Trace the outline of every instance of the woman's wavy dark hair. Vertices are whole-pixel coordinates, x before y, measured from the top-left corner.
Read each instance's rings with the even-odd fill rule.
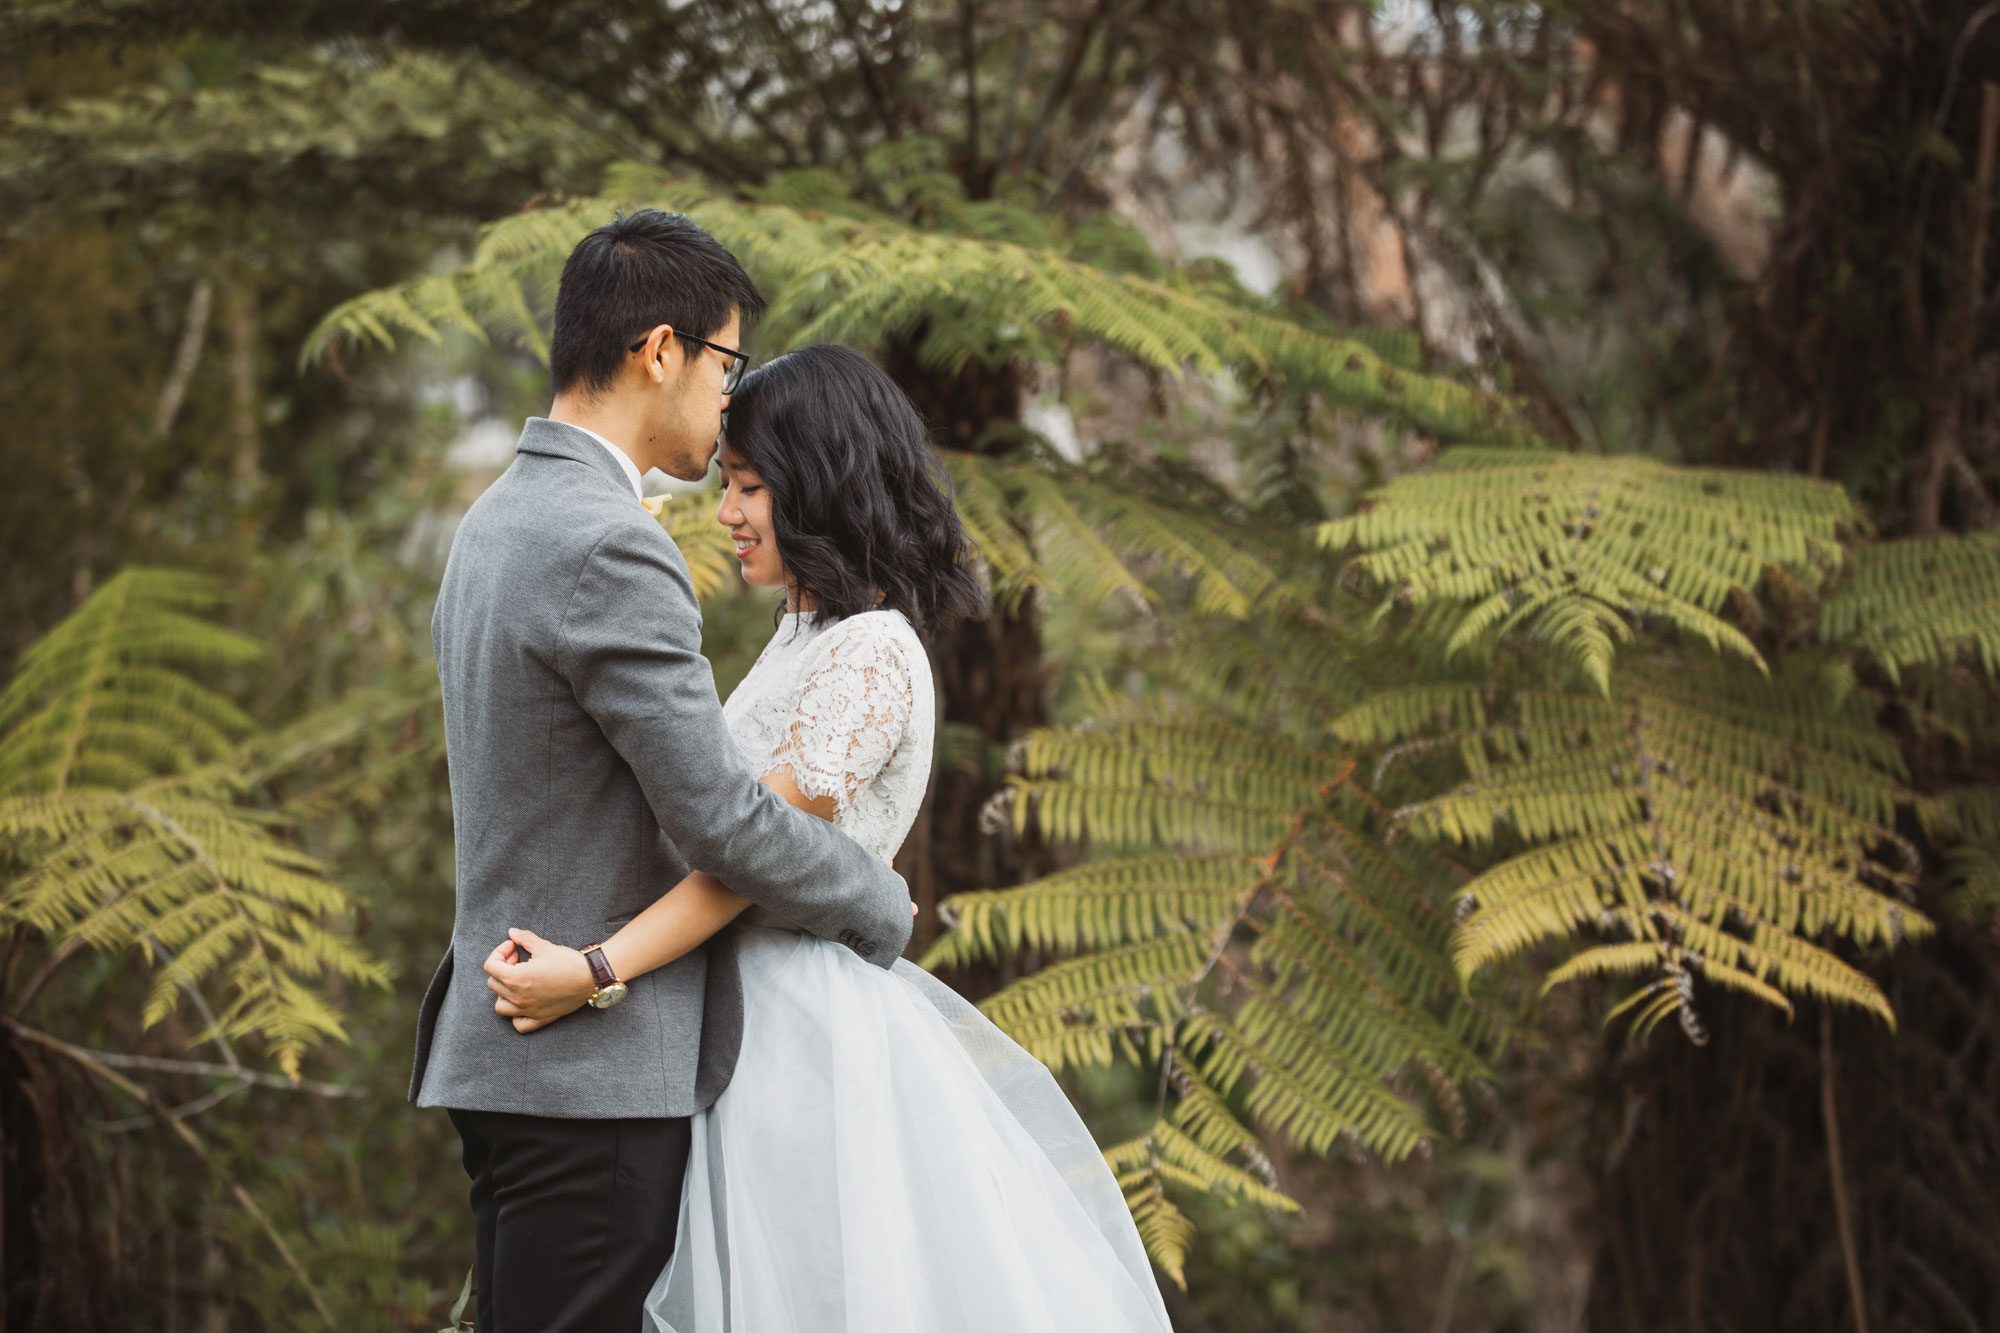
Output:
[[[954,507],[950,480],[930,448],[925,422],[902,390],[876,364],[845,346],[815,345],[795,350],[749,373],[730,398],[725,443],[770,491],[773,533],[781,559],[802,597],[811,599],[823,624],[880,606],[900,611],[917,627],[931,630],[953,619],[983,615],[987,601],[972,566],[973,548]]]

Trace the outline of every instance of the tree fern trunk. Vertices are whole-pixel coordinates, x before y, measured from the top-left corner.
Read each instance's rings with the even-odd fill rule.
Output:
[[[933,643],[934,670],[942,697],[944,723],[975,727],[987,745],[1004,747],[1046,721],[1046,673],[1032,596],[1010,611],[997,610],[986,620],[962,624],[940,635]],[[1048,869],[1040,842],[1016,838],[1010,825],[980,818],[997,789],[987,764],[976,772],[964,767],[943,768],[937,775],[931,800],[930,854],[934,902],[922,905],[929,923],[919,927],[919,947],[927,946],[939,927],[934,901],[957,892],[1017,884]]]
[[[1010,606],[996,606],[987,619],[944,628],[930,639],[934,674],[943,705],[942,723],[974,728],[987,747],[1005,746],[1047,720],[1048,678],[1042,650],[1037,601],[1031,594]],[[1014,839],[1010,828],[983,831],[980,814],[998,789],[989,772],[996,765],[980,764],[978,768],[947,766],[938,771],[923,815],[925,827],[912,833],[904,871],[920,906],[911,951],[921,953],[939,932],[936,903],[956,892],[1015,884],[1046,870],[1039,843]],[[952,374],[925,364],[917,353],[924,333],[920,328],[911,340],[886,347],[882,361],[930,424],[935,441],[944,448],[999,456],[1019,446],[1017,436],[1006,428],[1018,424],[1024,376],[1013,362],[991,367],[972,360]]]
[[[101,1170],[84,1139],[89,1090],[78,1089],[40,1053],[0,1027],[0,1161],[4,1161],[5,1191],[0,1197],[7,1245],[0,1257],[0,1326],[10,1333],[106,1333],[132,1327],[132,1311],[146,1307],[148,1294],[105,1226],[107,1197],[118,1189],[118,1174]]]

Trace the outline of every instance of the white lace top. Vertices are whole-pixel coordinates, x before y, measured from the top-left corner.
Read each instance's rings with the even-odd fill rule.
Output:
[[[809,797],[831,796],[836,804],[835,825],[886,861],[892,859],[915,820],[928,785],[934,741],[934,686],[926,654],[914,629],[900,612],[879,610],[855,615],[821,629],[813,613],[788,613],[752,668],[722,707],[735,745],[757,775],[788,767],[798,788]]]

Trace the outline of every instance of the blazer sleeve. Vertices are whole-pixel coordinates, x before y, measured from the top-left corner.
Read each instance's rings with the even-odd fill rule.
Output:
[[[725,726],[709,663],[700,651],[700,612],[680,554],[663,532],[650,524],[619,524],[598,541],[586,559],[560,625],[557,662],[580,703],[633,771],[659,824],[691,864],[714,875],[744,896],[886,968],[908,943],[912,925],[906,886],[890,867],[826,822],[797,809],[764,787],[741,758]]]

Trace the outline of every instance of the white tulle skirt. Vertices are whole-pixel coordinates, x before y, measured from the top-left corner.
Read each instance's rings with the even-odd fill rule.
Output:
[[[695,1117],[675,1255],[648,1298],[649,1327],[659,1333],[1015,1333],[1170,1329],[1152,1271],[1115,1181],[1085,1127],[1047,1070],[947,987],[904,960],[882,971],[842,946],[789,930],[744,928],[739,948],[745,1003],[744,1043],[732,1080],[713,1106]]]

